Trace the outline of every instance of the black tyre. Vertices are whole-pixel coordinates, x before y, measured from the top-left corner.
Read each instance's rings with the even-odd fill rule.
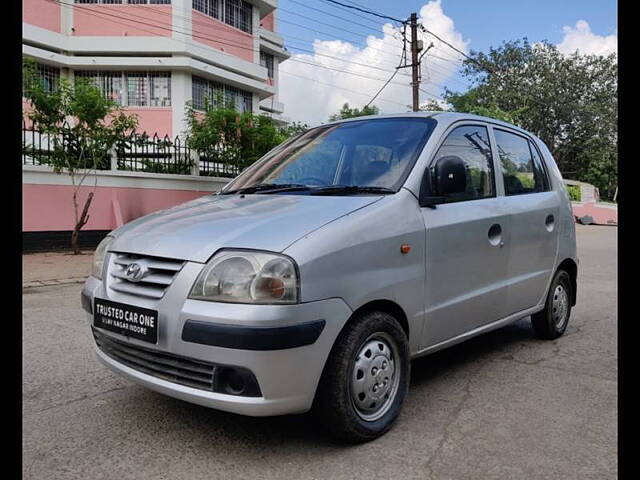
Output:
[[[345,327],[338,337],[330,354],[317,390],[314,408],[316,416],[322,427],[335,437],[348,442],[357,443],[373,440],[390,429],[398,416],[408,390],[410,374],[409,347],[406,334],[395,318],[383,312],[369,312],[355,318]]]
[[[531,320],[534,331],[537,337],[544,339],[554,339],[560,337],[566,330],[570,317],[572,300],[573,296],[571,280],[568,273],[563,270],[559,270],[555,275],[549,289],[545,306],[543,310],[531,316]]]

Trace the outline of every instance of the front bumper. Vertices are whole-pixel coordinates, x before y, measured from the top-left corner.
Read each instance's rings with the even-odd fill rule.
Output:
[[[345,302],[337,298],[294,305],[244,305],[185,300],[189,289],[175,282],[161,301],[154,305],[135,297],[106,289],[101,281],[90,276],[83,289],[85,309],[90,308],[95,297],[157,310],[159,320],[158,343],[154,345],[99,328],[103,335],[138,346],[209,363],[245,368],[255,375],[262,396],[254,397],[225,394],[179,384],[144,372],[118,361],[95,346],[98,358],[112,370],[152,390],[193,403],[235,413],[253,416],[264,416],[306,412],[311,408],[316,389],[327,358],[337,336],[352,312]],[[180,273],[191,276],[196,272],[184,271]]]

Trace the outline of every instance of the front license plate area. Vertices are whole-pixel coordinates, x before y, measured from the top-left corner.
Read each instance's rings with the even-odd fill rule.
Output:
[[[94,299],[94,326],[96,327],[155,344],[157,343],[158,335],[158,311],[96,298]]]

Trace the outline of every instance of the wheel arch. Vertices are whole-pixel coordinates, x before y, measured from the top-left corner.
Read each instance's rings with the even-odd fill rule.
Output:
[[[394,317],[398,322],[407,336],[407,339],[410,340],[410,331],[408,319],[405,312],[400,305],[393,301],[386,299],[376,299],[368,302],[357,308],[352,314],[345,324],[345,326],[349,324],[351,320],[364,313],[375,311],[380,311],[388,314]]]

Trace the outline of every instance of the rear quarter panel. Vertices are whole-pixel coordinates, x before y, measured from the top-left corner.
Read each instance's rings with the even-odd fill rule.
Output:
[[[560,198],[559,206],[558,243],[558,253],[555,268],[564,260],[569,258],[578,264],[578,260],[576,248],[575,222],[572,209],[570,198],[559,169],[551,153],[545,144],[539,139],[534,137],[537,145],[544,157],[553,190],[557,192]]]

